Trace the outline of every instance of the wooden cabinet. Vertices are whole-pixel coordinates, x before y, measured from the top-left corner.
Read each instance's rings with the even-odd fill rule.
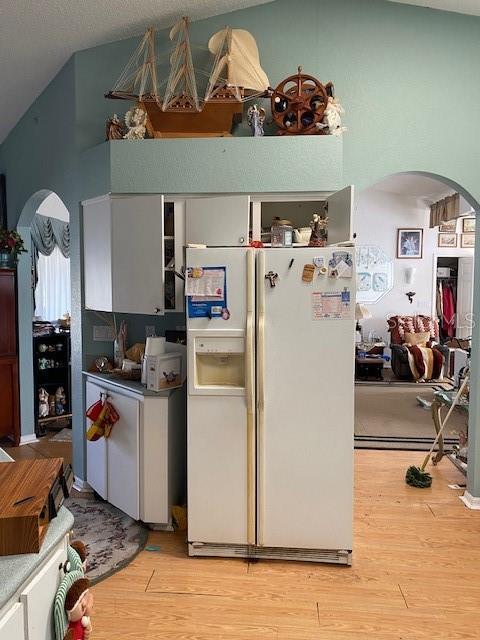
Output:
[[[83,202],[84,268],[85,305],[89,309],[112,312],[147,314],[164,314],[164,252],[163,229],[163,195],[139,195],[137,196],[107,196]]]
[[[186,427],[185,412],[186,401],[184,387],[157,395],[143,395],[119,384],[112,383],[96,376],[87,374],[86,395],[88,407],[106,393],[120,417],[108,439],[102,438],[93,442],[87,441],[87,482],[103,498],[135,519],[167,528],[171,527],[171,504],[182,504],[185,497],[185,469],[186,465],[185,436]],[[90,425],[90,420],[86,419],[86,431]]]
[[[10,437],[17,446],[20,438],[19,425],[19,390],[18,373],[16,291],[15,270],[0,270],[0,437]]]

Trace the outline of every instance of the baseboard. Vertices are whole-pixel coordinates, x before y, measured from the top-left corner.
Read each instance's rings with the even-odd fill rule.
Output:
[[[74,489],[80,493],[90,494],[93,493],[93,489],[91,487],[87,482],[76,476],[74,476],[73,490]]]
[[[21,446],[35,443],[40,441],[39,440],[35,434],[30,434],[26,435],[22,435],[20,438],[19,446]]]
[[[471,495],[468,491],[465,491],[463,495],[459,496],[460,500],[464,503],[467,508],[474,510],[480,510],[480,497],[476,497]]]

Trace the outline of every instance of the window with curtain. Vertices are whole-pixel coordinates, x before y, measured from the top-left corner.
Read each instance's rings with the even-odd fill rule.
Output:
[[[65,257],[57,245],[48,256],[38,252],[37,268],[37,283],[35,291],[35,315],[39,317],[43,320],[54,321],[60,318],[66,313],[70,313],[71,308],[70,297],[70,259]]]

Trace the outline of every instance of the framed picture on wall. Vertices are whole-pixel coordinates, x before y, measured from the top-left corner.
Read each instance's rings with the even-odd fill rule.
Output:
[[[397,231],[397,258],[402,259],[422,258],[423,250],[423,229],[418,228],[414,229],[399,228]]]
[[[475,235],[476,234],[472,233],[461,234],[461,247],[464,248],[474,248],[475,246]]]
[[[438,247],[449,248],[457,248],[457,233],[439,233],[438,238]]]
[[[447,221],[440,224],[439,227],[438,231],[441,233],[456,233],[457,223],[457,219],[452,219],[454,220]]]
[[[471,233],[475,233],[475,223],[476,219],[474,218],[463,218],[462,221],[462,231],[464,234]]]
[[[4,174],[0,174],[0,228],[7,229],[7,218],[6,197],[6,182]]]

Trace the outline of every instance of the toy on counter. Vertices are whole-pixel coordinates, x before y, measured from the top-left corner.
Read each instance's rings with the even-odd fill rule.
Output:
[[[93,595],[90,589],[90,581],[85,577],[86,559],[86,546],[80,541],[75,541],[67,548],[67,560],[63,566],[65,574],[59,585],[55,598],[53,612],[55,635],[55,640],[90,640],[92,629],[91,616],[93,608]]]

